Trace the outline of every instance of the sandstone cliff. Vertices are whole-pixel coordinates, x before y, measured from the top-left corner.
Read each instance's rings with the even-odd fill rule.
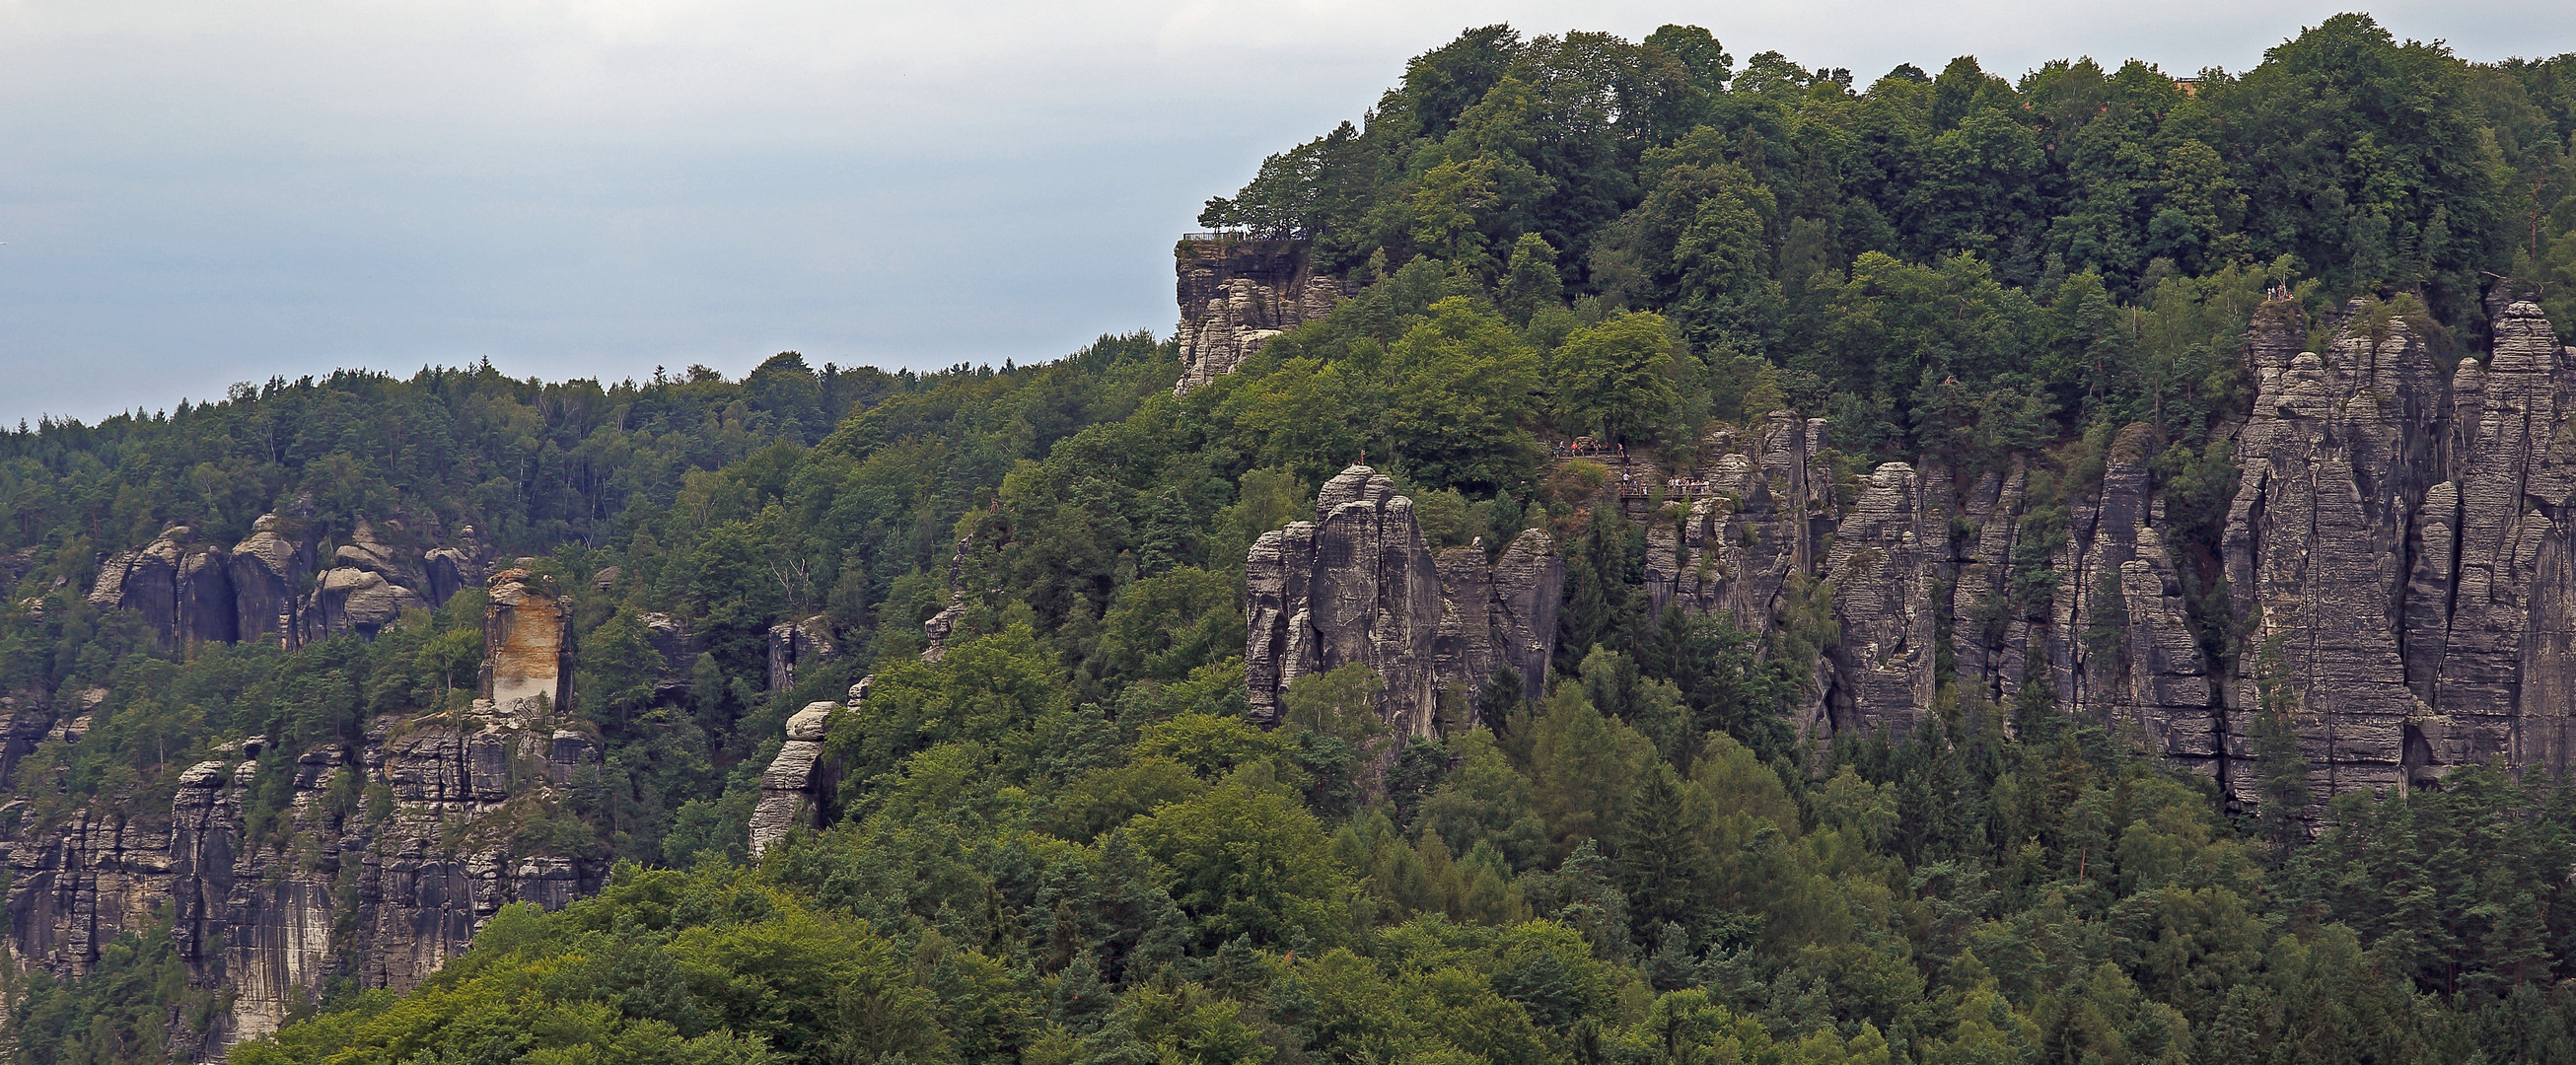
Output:
[[[460,588],[482,583],[490,565],[470,526],[463,528],[458,545],[420,550],[398,522],[358,522],[348,542],[333,549],[328,566],[316,570],[317,544],[295,523],[271,514],[257,519],[250,536],[231,546],[204,541],[190,525],[171,526],[143,547],[114,552],[103,563],[88,598],[103,609],[122,609],[140,615],[168,646],[269,640],[290,648],[345,632],[370,635],[398,619],[404,610],[441,606]]]
[[[1298,240],[1258,240],[1218,235],[1186,238],[1176,246],[1177,298],[1182,316],[1176,332],[1184,372],[1174,392],[1180,395],[1230,372],[1277,334],[1328,312],[1342,293],[1338,281],[1310,272],[1306,242]]]
[[[474,932],[504,904],[523,900],[554,908],[599,889],[608,870],[597,849],[565,854],[548,826],[567,821],[559,789],[600,764],[600,745],[589,733],[538,713],[545,704],[522,697],[509,706],[478,699],[470,710],[379,720],[358,744],[279,752],[254,736],[234,760],[202,762],[177,773],[167,812],[123,803],[76,810],[54,823],[17,826],[0,844],[10,880],[7,948],[17,964],[68,976],[86,972],[116,935],[149,927],[165,912],[192,983],[219,1004],[201,1029],[182,1017],[173,1021],[173,1045],[206,1061],[236,1041],[272,1031],[318,996],[329,977],[348,977],[367,987],[409,988],[466,948]],[[10,720],[13,751],[30,716],[51,726],[24,744],[76,742],[101,691],[23,708]],[[495,610],[494,633],[544,632],[560,620],[552,601],[531,589]],[[560,682],[506,664],[494,673],[502,691]],[[262,788],[266,773],[289,777],[281,788]]]
[[[1262,534],[1247,557],[1247,675],[1253,715],[1275,721],[1281,693],[1298,678],[1353,664],[1366,664],[1384,680],[1379,713],[1400,735],[1429,736],[1443,711],[1462,723],[1471,712],[1473,697],[1501,665],[1518,670],[1532,695],[1541,689],[1554,648],[1563,567],[1545,531],[1527,530],[1490,565],[1477,549],[1452,549],[1436,559],[1425,544],[1409,498],[1396,494],[1391,480],[1367,466],[1353,465],[1319,490],[1316,519]]]
[[[786,740],[761,779],[761,794],[748,827],[750,853],[755,860],[794,830],[829,825],[838,786],[839,769],[824,747],[829,718],[840,706],[830,702],[816,702],[791,715],[786,725]],[[850,705],[855,711],[864,700],[867,680],[852,688]]]
[[[2576,746],[2576,591],[2567,524],[2576,495],[2576,352],[2562,346],[2534,304],[2502,299],[2493,309],[2492,352],[2446,365],[2439,328],[2360,301],[2346,308],[2324,352],[2300,351],[2306,323],[2286,300],[2259,309],[2245,345],[2256,400],[2241,424],[2222,426],[2241,479],[2199,588],[2224,577],[2232,606],[2196,608],[2153,466],[2162,441],[2144,424],[2113,435],[2092,478],[2051,470],[2066,495],[2044,516],[2028,500],[2037,455],[1968,478],[1891,462],[1838,487],[1812,461],[1822,438],[1782,412],[1758,429],[1712,432],[1690,472],[1706,489],[1649,518],[1649,590],[1694,612],[1725,612],[1755,630],[1780,625],[1781,590],[1798,577],[1821,581],[1831,594],[1831,631],[1802,730],[1817,740],[1883,728],[1900,736],[1918,726],[1945,680],[1973,698],[2009,703],[2035,682],[2058,711],[2120,730],[2183,768],[2215,776],[2241,805],[2256,802],[2253,733],[2260,714],[2286,712],[2319,801],[2343,791],[2431,785],[2448,767],[2489,762],[2563,770]]]

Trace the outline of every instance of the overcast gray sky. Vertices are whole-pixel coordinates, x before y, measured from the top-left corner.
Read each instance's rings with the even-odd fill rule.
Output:
[[[2252,66],[2264,49],[2350,5],[2286,0],[1654,3],[1122,0],[1098,3],[733,0],[167,0],[0,0],[0,404],[0,419],[100,415],[220,395],[229,383],[360,366],[399,371],[487,358],[514,375],[626,377],[702,362],[735,375],[780,349],[820,362],[918,367],[1058,357],[1101,333],[1173,327],[1168,247],[1209,195],[1232,192],[1269,153],[1359,116],[1412,56],[1471,26],[1506,20],[1527,33],[1606,29],[1634,39],[1669,21],[1709,26],[1738,59],[1775,48],[1806,66],[1849,66],[1864,83],[1901,61],[1933,69],[1963,53],[2010,77],[2054,57],[2143,58],[2174,72]],[[2565,0],[2409,1],[2370,8],[2399,37],[2446,40],[2471,59],[2576,50],[2576,7]]]

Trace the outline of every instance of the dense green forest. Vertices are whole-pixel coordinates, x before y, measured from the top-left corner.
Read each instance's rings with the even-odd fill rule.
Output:
[[[571,591],[578,713],[607,749],[544,830],[563,849],[620,862],[607,892],[553,913],[507,908],[463,957],[407,996],[336,981],[317,1015],[233,1052],[234,1062],[1182,1065],[1718,1065],[1729,1062],[2576,1062],[2576,788],[2472,768],[2427,793],[2339,799],[2322,822],[2239,810],[2030,686],[2009,706],[1946,689],[1926,729],[1817,750],[1787,725],[1831,624],[1815,601],[1761,633],[1647,605],[1643,533],[1547,445],[1583,434],[1685,456],[1708,427],[1786,408],[1831,420],[1826,464],[1848,480],[1881,459],[1931,457],[1970,471],[2036,455],[2034,528],[2059,521],[2122,425],[2157,428],[2159,493],[2204,563],[2237,476],[2215,434],[2252,401],[2238,358],[2251,309],[2286,290],[2321,332],[2348,300],[2441,323],[2450,344],[2477,349],[2493,276],[2533,283],[2561,327],[2576,324],[2576,56],[2482,64],[2340,15],[2235,73],[2059,61],[2008,82],[1965,58],[1859,83],[1767,52],[1738,64],[1708,31],[1668,26],[1641,41],[1480,28],[1414,60],[1369,115],[1274,157],[1202,222],[1251,235],[1300,235],[1355,294],[1224,378],[1175,397],[1176,350],[1140,332],[1047,363],[892,374],[774,358],[738,382],[701,368],[640,383],[515,381],[485,367],[271,383],[170,412],[0,432],[0,547],[18,584],[0,624],[0,691],[106,689],[88,732],[18,770],[10,829],[89,809],[168,810],[178,771],[255,733],[273,754],[359,740],[379,717],[451,705],[472,684],[479,592],[366,638],[166,650],[136,621],[84,601],[102,555],[182,522],[238,538],[261,513],[298,512],[328,544],[364,520],[479,533]],[[1469,723],[1399,745],[1345,671],[1299,681],[1275,729],[1245,717],[1243,565],[1257,535],[1310,515],[1319,483],[1362,455],[1399,479],[1436,547],[1548,528],[1568,553],[1558,661],[1543,699],[1499,677]],[[82,980],[23,979],[10,1020],[19,1057],[41,1063],[151,1060],[186,991],[162,931],[116,942]],[[874,676],[865,712],[835,717],[841,819],[749,863],[744,826],[789,712]],[[765,691],[769,626],[822,612],[844,653]],[[684,686],[659,685],[643,613],[682,617],[706,642]],[[952,601],[967,607],[934,664],[921,623]]]

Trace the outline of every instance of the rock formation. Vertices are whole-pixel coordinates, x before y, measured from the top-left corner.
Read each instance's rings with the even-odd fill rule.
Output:
[[[840,704],[816,701],[789,718],[786,727],[786,740],[761,779],[761,795],[749,825],[749,845],[755,860],[795,829],[815,827],[829,822],[830,807],[837,795],[838,771],[824,745],[829,718]],[[854,688],[854,699],[865,697],[863,688]]]
[[[1498,665],[1519,669],[1530,692],[1540,691],[1553,649],[1562,566],[1545,532],[1525,531],[1492,566],[1467,549],[1453,549],[1436,561],[1422,537],[1410,499],[1395,493],[1391,479],[1356,464],[1327,482],[1319,492],[1316,519],[1262,534],[1247,557],[1247,677],[1252,713],[1268,721],[1277,719],[1280,695],[1296,679],[1353,664],[1366,664],[1383,679],[1379,713],[1401,735],[1432,736],[1437,715],[1454,704],[1462,716]]]
[[[526,570],[513,568],[491,576],[485,610],[486,643],[481,687],[482,695],[507,712],[520,713],[525,705],[566,706],[570,700],[570,618],[559,598],[546,587],[546,582]]]
[[[254,521],[252,534],[232,549],[226,569],[237,610],[236,638],[243,641],[274,640],[290,648],[298,646],[304,633],[302,596],[306,577],[312,572],[313,545],[298,536],[288,536],[291,526],[275,515],[266,515]]]
[[[1300,240],[1262,240],[1221,234],[1185,237],[1176,247],[1177,297],[1182,317],[1176,332],[1184,373],[1174,390],[1177,396],[1230,372],[1279,333],[1327,313],[1342,293],[1338,281],[1310,272],[1307,242]]]
[[[490,550],[481,540],[475,526],[465,525],[458,530],[455,544],[424,552],[422,566],[427,582],[424,590],[433,604],[442,605],[459,590],[484,585],[490,570]]]
[[[815,615],[800,623],[781,622],[772,626],[768,633],[768,690],[783,691],[793,686],[799,671],[836,657],[837,651],[831,637],[829,618],[824,615]]]
[[[140,615],[169,647],[269,639],[289,648],[349,631],[370,636],[411,609],[440,606],[470,578],[478,581],[488,569],[470,526],[464,529],[464,546],[421,551],[404,545],[408,538],[399,522],[359,522],[349,541],[333,550],[329,567],[315,575],[316,546],[296,524],[269,514],[255,521],[252,534],[233,548],[201,540],[190,525],[171,526],[142,548],[117,551],[105,560],[87,598],[102,609],[121,609]]]
[[[114,936],[150,926],[166,903],[177,950],[195,986],[221,1004],[201,1030],[175,1019],[172,1045],[184,1056],[216,1061],[233,1042],[273,1031],[318,996],[327,977],[349,975],[365,987],[409,988],[467,947],[475,931],[506,903],[526,900],[552,909],[600,889],[608,869],[599,856],[521,850],[519,826],[558,814],[554,786],[598,766],[599,746],[585,732],[513,719],[479,702],[472,711],[379,722],[358,747],[323,746],[287,757],[254,737],[238,759],[201,762],[178,773],[166,815],[154,810],[77,809],[58,821],[19,830],[0,846],[10,876],[8,945],[17,961],[67,977],[88,971]],[[264,773],[291,774],[283,806],[251,816]]]
[[[347,632],[371,635],[398,619],[405,609],[427,609],[433,604],[418,590],[431,585],[422,558],[381,541],[371,523],[360,521],[349,543],[338,546],[333,555],[333,567],[321,575],[306,611],[311,640]]]
[[[1831,731],[1868,733],[1884,727],[1899,735],[1909,732],[1936,692],[1933,589],[1938,562],[1945,558],[1947,530],[1936,507],[1927,506],[1925,486],[1911,465],[1888,462],[1869,475],[1851,511],[1840,523],[1825,572],[1835,585],[1833,608],[1841,638],[1828,649],[1831,682],[1823,692]]]
[[[2036,682],[2059,711],[2127,733],[2178,766],[2215,776],[2241,806],[2257,802],[2253,729],[2264,713],[2287,713],[2317,796],[2432,785],[2448,767],[2487,762],[2562,770],[2576,753],[2576,560],[2568,527],[2576,502],[2576,360],[2532,303],[2502,298],[2492,309],[2492,352],[2444,367],[2437,327],[2368,302],[2348,306],[2324,353],[2300,351],[2306,324],[2287,300],[2259,309],[2245,345],[2257,399],[2242,425],[2222,426],[2241,477],[2218,543],[2182,558],[2152,469],[2161,442],[2147,425],[2130,426],[2111,438],[2094,481],[2060,470],[2063,511],[2033,532],[2031,457],[1964,478],[1890,462],[1837,491],[1811,462],[1821,439],[1783,412],[1760,430],[1712,432],[1691,472],[1707,490],[1648,519],[1647,581],[1657,598],[1761,628],[1780,625],[1781,588],[1800,576],[1825,582],[1836,632],[1817,671],[1818,705],[1801,727],[1817,740],[1882,727],[1901,735],[1917,725],[1942,682],[1955,678],[1964,696],[2009,703]],[[2233,606],[2192,599],[2224,575]],[[1934,665],[1945,641],[1955,673],[1944,679]]]

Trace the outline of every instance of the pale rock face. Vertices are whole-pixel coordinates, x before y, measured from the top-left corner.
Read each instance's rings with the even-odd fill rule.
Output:
[[[838,787],[839,767],[824,745],[829,718],[840,706],[829,701],[809,704],[786,722],[787,740],[762,776],[762,794],[748,827],[751,852],[755,860],[794,830],[827,824]],[[863,683],[853,691],[864,698]]]
[[[2249,712],[2258,706],[2265,673],[2275,673],[2304,708],[2297,726],[2317,794],[2402,787],[2406,729],[2418,702],[2407,681],[2401,636],[2408,530],[2432,486],[2443,480],[2436,426],[2447,382],[2425,341],[2402,319],[2376,330],[2345,326],[2324,355],[2294,351],[2299,335],[2286,303],[2260,310],[2249,338],[2259,395],[2235,448],[2242,478],[2225,527],[2225,564],[2250,653],[2242,654],[2229,705]],[[2251,757],[2253,713],[2230,714],[2226,741],[2233,756]],[[2254,801],[2254,774],[2236,774],[2230,786],[2240,801]]]
[[[1179,396],[1233,370],[1285,330],[1328,313],[1342,293],[1338,282],[1309,272],[1306,242],[1293,240],[1192,240],[1183,240],[1176,248],[1177,298],[1183,317],[1176,330],[1184,374],[1173,390]]]
[[[570,675],[568,645],[570,620],[560,600],[526,570],[513,568],[491,576],[485,615],[486,644],[482,687],[484,696],[505,710],[519,714],[522,704],[534,705],[542,696],[552,707],[563,707],[569,702]]]
[[[829,716],[839,705],[827,701],[810,703],[788,719],[786,726],[787,739],[801,741],[821,741],[824,737]]]
[[[2464,358],[2452,378],[2451,426],[2445,441],[2451,480],[2426,492],[2413,533],[2418,563],[2409,575],[2406,638],[2408,674],[2433,712],[2416,714],[2407,741],[2411,774],[2431,776],[2437,766],[2472,764],[2502,757],[2508,764],[2567,769],[2571,753],[2570,698],[2576,698],[2576,661],[2571,661],[2569,635],[2576,627],[2576,569],[2569,562],[2569,503],[2576,498],[2576,455],[2566,441],[2576,401],[2576,358],[2563,349],[2536,305],[2518,300],[2495,310],[2491,358],[2483,365]]]
[[[1544,531],[1526,531],[1490,566],[1474,548],[1452,548],[1435,559],[1425,545],[1409,499],[1395,493],[1391,479],[1355,464],[1319,490],[1316,521],[1295,523],[1259,537],[1247,557],[1247,679],[1253,715],[1276,721],[1280,695],[1296,678],[1365,663],[1386,682],[1379,698],[1379,714],[1403,736],[1434,735],[1436,718],[1454,705],[1453,720],[1463,723],[1472,712],[1473,698],[1500,665],[1519,669],[1528,692],[1541,692],[1553,649],[1563,567]]]

